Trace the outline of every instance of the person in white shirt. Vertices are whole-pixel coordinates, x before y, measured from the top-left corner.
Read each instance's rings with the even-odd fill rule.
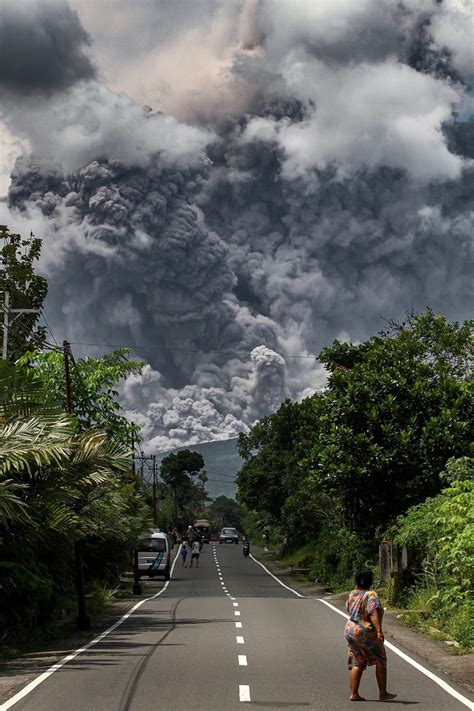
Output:
[[[194,567],[193,566],[194,559],[196,562],[196,567],[199,567],[200,548],[200,544],[198,540],[195,540],[192,545],[191,552],[191,558],[190,567]]]

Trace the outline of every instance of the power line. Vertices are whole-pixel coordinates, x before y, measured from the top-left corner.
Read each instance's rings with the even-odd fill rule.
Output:
[[[172,348],[163,348],[146,346],[134,344],[111,344],[97,343],[71,342],[71,345],[95,347],[114,348],[118,349],[125,348],[129,348],[133,350],[138,350],[162,352],[172,352],[195,353],[226,355],[233,355],[240,356],[245,355],[249,356],[253,353],[250,351],[227,351],[196,349]],[[316,355],[301,355],[285,354],[277,352],[281,357],[285,358],[308,359],[317,360]]]
[[[210,470],[206,469],[206,467],[204,467],[206,472],[208,472],[211,474],[216,476],[230,478],[235,479],[235,476],[233,475],[224,474]]]
[[[14,328],[19,330],[21,334],[25,339],[30,341],[35,346],[40,347],[45,350],[62,352],[61,348],[52,344],[47,341],[43,341],[40,334],[32,332],[30,326],[22,322],[21,319],[25,314],[19,314],[14,322]],[[3,305],[0,305],[0,309],[4,310]]]
[[[51,335],[55,344],[59,349],[59,345],[56,339],[52,330],[49,325],[45,315],[45,313],[42,309],[40,316],[41,315],[46,325],[47,329]]]

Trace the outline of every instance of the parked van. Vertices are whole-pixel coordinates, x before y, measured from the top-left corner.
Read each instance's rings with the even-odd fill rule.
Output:
[[[155,530],[150,532],[150,536],[142,540],[137,550],[138,556],[138,569],[140,577],[147,575],[150,577],[163,576],[165,580],[170,580],[170,574],[171,544],[168,534]]]

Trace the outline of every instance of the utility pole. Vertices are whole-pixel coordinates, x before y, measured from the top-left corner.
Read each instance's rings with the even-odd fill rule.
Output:
[[[65,388],[66,396],[66,411],[68,415],[73,415],[72,394],[71,381],[70,374],[69,359],[71,355],[71,350],[70,345],[66,339],[63,343],[64,365]]]
[[[157,495],[156,489],[157,485],[156,476],[156,455],[152,455],[152,462],[153,484],[153,517],[155,528],[157,524]]]
[[[132,553],[132,562],[134,582],[133,583],[133,594],[139,595],[142,593],[142,589],[140,581],[139,569],[138,564],[138,552],[136,548],[133,548]],[[132,479],[135,484],[136,482],[135,450],[135,438],[134,423],[132,422],[131,442],[132,452]]]
[[[10,294],[9,290],[4,291],[3,312],[3,333],[2,356],[2,360],[7,360],[8,350],[8,343],[9,327],[21,314],[28,313],[39,313],[40,309],[10,309]],[[10,314],[16,314],[15,318],[11,320],[10,318]]]
[[[174,479],[173,485],[174,499],[174,526],[177,527],[178,525],[178,512],[177,491],[177,474],[175,474]]]
[[[134,423],[132,421],[131,426],[132,424],[131,438],[132,460],[132,470],[133,480],[135,477],[136,472],[135,467],[135,433],[133,427],[134,427]]]
[[[87,614],[85,598],[84,573],[83,562],[83,553],[84,541],[80,539],[75,541],[74,545],[75,561],[75,571],[78,613],[76,620],[76,628],[79,630],[89,630],[91,626],[90,619]],[[70,345],[66,339],[63,343],[64,365],[65,388],[66,394],[66,411],[68,415],[73,415],[72,392],[69,363],[69,359],[71,356],[71,350]]]

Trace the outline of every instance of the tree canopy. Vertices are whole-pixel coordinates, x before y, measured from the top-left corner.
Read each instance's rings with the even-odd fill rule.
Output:
[[[41,310],[48,291],[46,278],[35,273],[34,266],[41,253],[42,240],[31,234],[29,238],[23,238],[18,234],[11,233],[6,225],[0,225],[0,296],[3,308],[5,304],[5,293],[9,291],[10,309],[36,309]],[[26,313],[18,316],[13,313],[10,317],[10,323],[8,339],[8,357],[13,363],[25,352],[34,348],[41,348],[45,342],[46,328],[37,324],[41,313]]]
[[[474,322],[452,323],[428,310],[419,316],[410,315],[404,324],[391,323],[388,330],[358,345],[336,341],[319,355],[329,374],[326,390],[298,403],[286,402],[272,415],[258,422],[248,434],[239,435],[239,448],[244,464],[237,478],[239,500],[249,508],[266,516],[268,521],[281,526],[290,526],[293,536],[306,538],[333,524],[342,525],[366,540],[382,533],[398,515],[440,491],[440,474],[449,458],[471,455],[474,436],[474,396],[472,369]]]

